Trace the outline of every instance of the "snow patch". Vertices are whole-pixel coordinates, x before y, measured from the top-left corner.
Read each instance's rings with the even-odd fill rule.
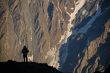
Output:
[[[85,8],[82,12],[82,15],[85,15],[87,11]]]
[[[72,11],[74,8],[71,8]]]

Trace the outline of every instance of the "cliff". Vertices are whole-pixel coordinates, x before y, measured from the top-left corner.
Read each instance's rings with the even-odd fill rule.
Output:
[[[21,51],[23,48],[23,46],[26,46],[29,50],[28,58],[30,62],[46,63],[51,66],[53,66],[60,70],[64,72],[83,73],[92,73],[96,70],[102,71],[103,72],[105,67],[107,67],[110,61],[110,47],[108,44],[110,40],[109,38],[110,28],[110,4],[109,0],[0,0],[0,62],[3,62],[9,60],[14,60],[20,62],[24,61],[23,60],[23,59]]]

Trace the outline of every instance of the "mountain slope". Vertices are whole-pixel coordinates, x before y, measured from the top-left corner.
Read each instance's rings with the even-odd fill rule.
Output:
[[[64,72],[79,73],[92,73],[96,70],[104,71],[104,67],[107,67],[110,61],[109,56],[110,52],[109,51],[110,46],[108,44],[109,40],[110,26],[110,4],[109,0],[0,0],[0,62],[6,61],[9,60],[14,60],[20,62],[24,61],[23,60],[23,59],[21,51],[25,45],[29,50],[28,58],[30,62],[31,61],[32,61],[40,63],[46,63],[51,66],[53,66],[60,70]]]

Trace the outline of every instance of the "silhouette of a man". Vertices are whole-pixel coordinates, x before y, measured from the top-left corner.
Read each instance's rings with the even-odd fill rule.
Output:
[[[22,50],[23,58],[24,58],[24,62],[28,62],[28,58],[27,55],[29,51],[27,47],[25,45]]]

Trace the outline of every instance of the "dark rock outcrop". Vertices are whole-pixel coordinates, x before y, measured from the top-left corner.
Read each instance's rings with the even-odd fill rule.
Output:
[[[47,64],[42,64],[44,63],[40,64],[42,63],[27,62],[18,62],[9,60],[8,62],[0,62],[0,71],[3,73],[8,73],[6,72],[11,73],[63,73],[59,71],[56,69],[56,68],[48,66]]]

